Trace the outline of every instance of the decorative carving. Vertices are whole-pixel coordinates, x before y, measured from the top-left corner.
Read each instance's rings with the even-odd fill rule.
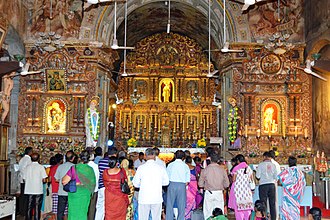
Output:
[[[263,57],[262,57],[260,65],[263,72],[267,74],[271,74],[279,72],[282,66],[282,63],[279,56],[275,54],[269,54]]]

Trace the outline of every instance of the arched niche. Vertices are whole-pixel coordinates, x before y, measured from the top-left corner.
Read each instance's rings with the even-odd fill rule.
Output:
[[[49,134],[66,133],[67,129],[67,104],[62,98],[57,97],[53,98],[52,98],[45,103],[44,108],[44,127],[44,133]]]

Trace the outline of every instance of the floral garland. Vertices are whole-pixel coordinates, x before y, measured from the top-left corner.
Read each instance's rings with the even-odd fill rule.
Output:
[[[237,123],[238,115],[238,107],[233,107],[235,108],[231,108],[229,112],[230,112],[228,116],[228,134],[230,142],[232,143],[236,140],[237,134],[237,127],[238,121]]]
[[[100,133],[100,120],[98,119],[96,131],[97,132],[93,133],[93,128],[92,123],[89,123],[89,127],[90,133],[94,141],[97,141]],[[91,113],[90,108],[87,109],[88,113],[88,121],[91,122]],[[98,113],[99,116],[99,113],[96,109],[95,112]]]
[[[130,138],[127,142],[127,146],[132,147],[136,147],[137,145],[137,140],[134,138]]]
[[[199,148],[206,147],[206,142],[204,138],[201,139],[200,138],[197,142],[197,145]]]

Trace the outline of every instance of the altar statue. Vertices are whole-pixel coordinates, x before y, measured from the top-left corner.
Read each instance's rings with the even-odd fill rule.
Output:
[[[237,105],[236,99],[233,97],[229,97],[227,100],[231,106],[229,110],[228,119],[228,128],[229,140],[232,147],[236,148],[240,148],[241,146],[241,142],[239,137],[241,134],[241,122],[240,124],[241,116],[241,112]]]
[[[170,102],[170,95],[171,91],[170,82],[166,82],[168,81],[164,82],[165,86],[164,85],[162,94],[164,102]]]
[[[87,110],[85,118],[86,141],[86,147],[95,147],[98,141],[98,139],[100,132],[100,116],[99,112],[96,107],[98,106],[99,102],[98,103],[99,97],[94,97],[90,102],[90,106]]]
[[[52,104],[47,107],[47,123],[48,127],[47,132],[65,132],[65,109],[63,109],[61,108],[59,103],[55,101]]]
[[[277,125],[275,120],[274,119],[274,109],[273,107],[269,107],[264,111],[263,118],[264,132],[275,133],[277,130]]]

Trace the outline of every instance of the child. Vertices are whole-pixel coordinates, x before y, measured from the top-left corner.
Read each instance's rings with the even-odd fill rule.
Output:
[[[212,213],[212,216],[207,219],[208,220],[228,220],[226,216],[224,216],[222,210],[219,208],[215,208]]]
[[[254,207],[254,211],[251,214],[250,220],[267,220],[266,213],[266,208],[265,204],[261,200],[257,200],[255,203]]]
[[[322,215],[321,210],[320,208],[314,207],[310,209],[308,217],[308,220],[321,220]]]

